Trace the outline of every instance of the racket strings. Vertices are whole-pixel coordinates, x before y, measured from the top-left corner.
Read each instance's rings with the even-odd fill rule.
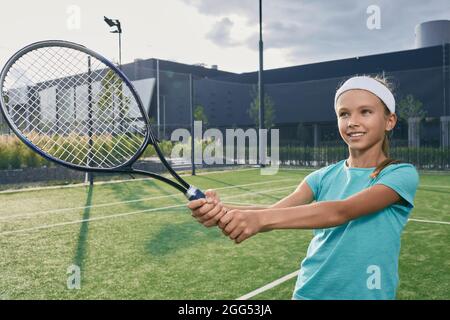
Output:
[[[71,89],[87,85],[90,77],[86,75],[82,75],[77,78],[70,77],[64,78],[64,82],[59,82],[57,86],[59,95],[58,99],[67,102],[71,98],[67,99],[64,95],[69,94]],[[60,108],[58,114],[58,118],[63,119],[68,119],[72,118],[73,114],[67,113],[71,111],[68,109],[64,110]],[[48,89],[50,82],[45,82],[37,85],[35,90],[38,92]],[[82,104],[87,105],[88,103],[86,95],[83,96],[85,97],[84,101],[80,101],[80,97],[78,102]],[[52,72],[51,69],[47,71],[51,76],[56,77],[56,72]],[[35,71],[35,75],[40,71],[38,69],[33,70],[33,66],[29,69]],[[86,113],[81,112],[83,116],[80,118],[87,118]],[[99,126],[98,130],[103,128],[105,126]],[[26,121],[29,120],[26,118],[22,118]],[[52,58],[56,57],[52,54]],[[63,92],[63,96],[61,96],[61,92]],[[67,59],[63,59],[67,61]],[[71,58],[74,59],[75,57]],[[119,80],[116,81],[119,82]]]
[[[66,162],[87,167],[104,168],[116,167],[128,161],[142,148],[147,132],[147,128],[140,108],[130,89],[115,72],[98,59],[80,51],[64,47],[47,47],[30,51],[18,59],[11,67],[4,81],[2,88],[10,118],[19,131],[32,143],[44,152]]]
[[[36,141],[33,143],[41,148],[41,149],[46,150],[56,148],[54,147],[59,146],[59,151],[65,151],[67,157],[65,160],[69,162],[74,162],[82,153],[86,153],[86,148],[81,150],[76,148],[73,148],[78,152],[75,154],[65,148],[61,143],[63,137],[67,135],[72,128],[67,126],[66,130],[62,132],[58,132],[61,134],[56,141],[50,140],[47,139],[47,143],[45,145],[41,145],[40,141]],[[98,166],[102,166],[105,164],[114,164],[107,162],[108,156],[112,158],[120,163],[120,160],[115,157],[109,152],[107,156],[104,160],[98,159],[93,154],[93,159],[97,164]],[[130,152],[134,153],[134,150],[123,150],[120,143],[116,143],[113,147],[113,149],[116,148],[120,149],[120,151]],[[25,121],[29,125],[30,123],[27,117],[21,116],[19,117],[24,121],[17,126],[21,127]],[[99,149],[104,149],[100,151],[109,151],[104,148],[105,143],[99,142]],[[69,118],[64,116],[66,113],[59,111],[60,117],[65,118]],[[101,129],[106,127],[100,124],[99,127]],[[54,142],[53,145],[49,145],[49,142]],[[38,91],[43,88],[38,87]],[[61,100],[66,100],[63,96]],[[39,130],[41,135],[43,132]],[[63,90],[65,88],[59,88]],[[71,156],[71,158],[68,157]]]
[[[73,94],[69,91],[63,91],[67,88],[69,89],[82,84],[88,82],[88,80],[82,80],[78,83],[68,80],[71,82],[65,87],[60,87],[59,90],[65,95]],[[48,143],[41,148],[45,149],[48,147],[52,149],[55,145],[59,145],[59,143],[65,135],[69,133],[73,128],[67,126],[66,130],[62,132],[60,136],[59,136],[57,141],[54,141],[54,146],[48,146]],[[133,153],[136,151],[129,148],[125,145],[120,144],[120,141],[114,145],[111,149],[117,149],[123,152],[129,152]],[[107,160],[109,156],[113,158],[117,161],[120,161],[109,151],[107,157],[105,157],[104,161],[94,159],[100,167],[104,164],[108,164]],[[108,150],[104,147],[106,142],[99,140],[98,145],[100,150],[108,152]],[[97,131],[98,132],[103,129],[108,127],[105,123],[100,123],[97,121],[96,125],[98,126]],[[60,117],[65,118],[70,118],[65,116],[71,110],[67,109],[62,112],[60,108]],[[70,159],[65,159],[71,162],[76,159],[79,154],[79,152],[74,158]],[[62,101],[67,101],[66,97],[63,96],[58,99],[64,100]],[[69,151],[65,150],[69,155],[73,156],[73,154]],[[100,115],[99,119],[105,118]],[[36,144],[40,147],[39,141]],[[120,82],[116,79],[116,84]],[[134,145],[134,147],[139,147],[139,145]],[[125,150],[124,151],[123,146],[125,146]],[[106,131],[101,133],[104,133],[108,130],[104,130]],[[64,147],[61,148],[64,150]],[[86,78],[88,77],[83,77]],[[84,151],[86,150],[81,150]]]

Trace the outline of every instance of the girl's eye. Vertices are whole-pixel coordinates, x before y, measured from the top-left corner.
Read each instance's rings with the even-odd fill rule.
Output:
[[[366,109],[361,112],[364,114],[370,114],[373,112],[370,110]]]
[[[344,117],[348,116],[348,113],[347,112],[343,112],[339,114],[340,117]]]

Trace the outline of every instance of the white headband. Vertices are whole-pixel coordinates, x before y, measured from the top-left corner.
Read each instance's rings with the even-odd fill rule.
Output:
[[[335,95],[335,109],[337,105],[337,100],[342,93],[349,90],[356,89],[362,89],[370,92],[380,98],[391,112],[391,113],[395,113],[395,99],[392,93],[387,87],[376,80],[372,78],[363,76],[357,76],[349,79],[338,89]]]

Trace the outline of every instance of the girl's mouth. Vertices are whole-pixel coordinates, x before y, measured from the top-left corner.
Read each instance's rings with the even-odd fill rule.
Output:
[[[352,133],[347,133],[347,135],[351,140],[355,140],[360,138],[366,134],[366,132],[350,132]]]

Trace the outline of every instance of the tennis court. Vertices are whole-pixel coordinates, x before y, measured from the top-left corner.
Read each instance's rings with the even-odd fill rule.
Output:
[[[312,237],[310,230],[286,230],[261,233],[239,245],[235,245],[216,228],[208,229],[197,223],[190,215],[183,195],[165,184],[149,179],[95,184],[92,189],[84,185],[34,189],[0,193],[0,299],[236,299],[242,297],[253,299],[290,299],[295,281],[292,273],[297,270]],[[400,284],[397,299],[448,299],[450,295],[450,253],[447,248],[450,241],[450,175],[421,172],[421,179],[416,198],[416,206],[403,235],[400,262]],[[224,202],[270,204],[290,193],[311,170],[283,169],[273,176],[261,176],[258,168],[217,172],[200,172],[196,177],[186,176],[187,181],[203,189],[214,188],[218,190]],[[81,289],[68,289],[68,269],[73,265],[79,266],[81,271]],[[291,274],[292,278],[271,283]]]

